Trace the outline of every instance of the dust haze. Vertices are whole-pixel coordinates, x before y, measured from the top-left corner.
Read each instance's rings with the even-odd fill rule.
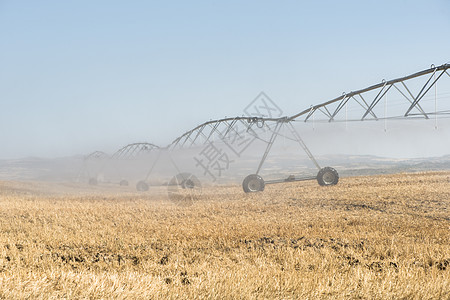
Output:
[[[207,150],[212,154],[207,144],[180,150],[158,149],[138,155],[128,159],[118,159],[113,157],[113,153],[101,152],[100,156],[88,156],[92,153],[60,158],[42,158],[34,157],[0,161],[0,179],[5,180],[31,180],[61,182],[72,182],[84,185],[92,184],[116,186],[125,190],[134,190],[137,182],[144,181],[150,186],[165,186],[176,174],[187,173],[195,175],[204,186],[215,185],[240,184],[247,175],[255,173],[266,150],[272,131],[258,132],[258,137],[242,153],[236,154],[221,140],[213,140],[218,160],[209,169],[205,168]],[[314,124],[297,122],[295,127],[320,167],[329,166],[336,168],[341,175],[376,174],[388,172],[405,171],[441,170],[450,167],[450,119],[440,119],[436,129],[434,120],[378,121],[339,123],[318,122]],[[264,179],[278,179],[290,176],[316,176],[318,169],[297,142],[293,141],[287,129],[282,128],[262,165],[260,172]]]

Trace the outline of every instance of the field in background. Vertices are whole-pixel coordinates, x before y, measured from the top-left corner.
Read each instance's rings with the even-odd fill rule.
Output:
[[[240,187],[212,187],[204,190],[192,206],[177,206],[166,197],[164,188],[153,188],[152,192],[138,193],[131,188],[26,182],[0,182],[0,298],[127,298],[318,298],[375,298],[450,299],[450,172],[421,173],[342,178],[337,186],[319,187],[316,182],[290,183],[267,186],[263,193],[244,194]]]

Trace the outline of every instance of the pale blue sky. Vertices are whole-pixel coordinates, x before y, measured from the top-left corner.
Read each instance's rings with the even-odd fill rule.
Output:
[[[432,64],[438,65],[450,62],[450,0],[415,1],[183,1],[0,1],[0,158],[12,158],[28,156],[62,156],[87,153],[97,150],[112,152],[127,143],[144,142],[166,145],[177,136],[206,120],[243,114],[243,109],[263,90],[289,115],[339,95],[344,91],[356,90],[378,82],[428,68]]]

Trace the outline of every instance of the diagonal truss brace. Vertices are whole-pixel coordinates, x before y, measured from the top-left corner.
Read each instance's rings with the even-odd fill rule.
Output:
[[[411,111],[419,102],[425,95],[436,83],[441,77],[445,72],[441,72],[435,80],[428,86],[428,84],[430,81],[434,76],[436,72],[436,68],[426,83],[422,88],[411,105],[408,109],[405,114],[405,117],[407,117]],[[426,87],[426,91],[425,89]]]

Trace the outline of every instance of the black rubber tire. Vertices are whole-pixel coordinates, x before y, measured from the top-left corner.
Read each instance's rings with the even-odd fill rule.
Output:
[[[201,189],[201,184],[197,177],[191,173],[185,172],[184,173],[180,173],[173,177],[170,181],[168,185],[171,186],[178,186],[183,189],[192,189],[200,187]]]
[[[136,185],[137,192],[138,191],[148,191],[149,189],[149,185],[144,181],[139,181]]]
[[[191,189],[195,188],[196,185],[194,180],[190,178],[187,179],[181,182],[181,187],[184,189]]]
[[[247,193],[255,192],[259,192],[263,191],[265,187],[265,183],[262,177],[256,174],[253,174],[249,175],[243,180],[243,184],[242,184],[244,192]]]
[[[330,167],[324,167],[318,172],[317,176],[317,180],[319,184],[319,185],[324,186],[336,185],[338,183],[339,179],[339,175],[337,171],[334,168]]]
[[[128,186],[129,184],[130,183],[126,180],[121,180],[119,184],[121,186]]]
[[[98,180],[95,178],[90,178],[88,183],[90,184],[88,185],[98,185]]]
[[[201,197],[202,193],[202,187],[201,183],[198,178],[194,175],[190,173],[184,172],[186,173],[180,173],[175,176],[169,181],[168,186],[168,196],[170,200],[179,206],[190,206]]]

